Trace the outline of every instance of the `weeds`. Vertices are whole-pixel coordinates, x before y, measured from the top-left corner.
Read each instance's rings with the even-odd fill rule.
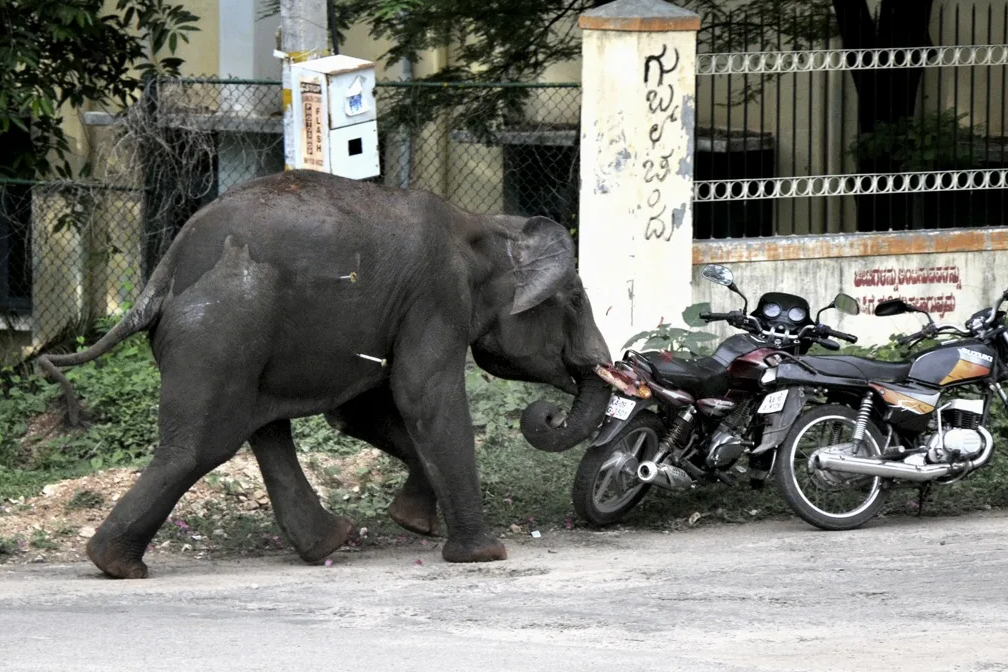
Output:
[[[83,490],[78,490],[68,502],[64,508],[68,511],[83,509],[96,509],[101,507],[105,501],[105,497],[100,493],[90,490],[85,489]]]
[[[30,540],[30,545],[34,548],[41,550],[54,550],[59,548],[59,544],[52,540],[44,530],[39,529],[34,531]]]
[[[0,537],[0,558],[7,556],[13,556],[19,553],[22,545],[17,538],[7,537]]]

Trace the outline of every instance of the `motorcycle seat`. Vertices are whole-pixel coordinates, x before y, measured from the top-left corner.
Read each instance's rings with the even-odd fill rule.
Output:
[[[886,362],[847,355],[821,355],[819,356],[805,356],[798,359],[808,364],[824,375],[831,376],[853,378],[879,382],[899,383],[907,380],[913,362]]]
[[[692,360],[674,358],[664,351],[648,351],[640,354],[656,369],[661,382],[683,390],[695,396],[697,399],[723,395],[728,391],[728,368],[711,357],[703,357]]]

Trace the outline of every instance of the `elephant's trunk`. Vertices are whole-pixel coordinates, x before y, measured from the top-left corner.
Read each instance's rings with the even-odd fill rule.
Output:
[[[609,385],[595,374],[591,368],[578,372],[578,392],[568,413],[554,404],[541,400],[531,403],[522,413],[520,425],[523,436],[536,449],[548,452],[562,452],[577,445],[592,435],[602,422],[611,392]]]

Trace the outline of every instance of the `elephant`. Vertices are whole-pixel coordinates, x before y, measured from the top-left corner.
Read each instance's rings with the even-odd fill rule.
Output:
[[[402,460],[410,472],[388,513],[401,526],[423,534],[439,534],[438,505],[447,527],[441,557],[449,563],[506,560],[507,550],[485,523],[465,381],[468,353],[479,368],[497,377],[547,385],[574,396],[569,410],[543,400],[533,401],[520,416],[521,435],[537,450],[564,451],[589,438],[602,422],[610,388],[593,371],[611,357],[576,269],[573,238],[561,224],[542,216],[473,214],[426,190],[396,188],[310,170],[288,170],[238,184],[197,211],[180,230],[130,310],[92,346],[75,354],[45,354],[36,359],[46,375],[60,383],[73,418],[80,408],[62,369],[94,360],[134,333],[145,331],[161,376],[157,447],[132,489],[120,498],[85,546],[88,557],[104,574],[116,578],[147,578],[144,551],[183,494],[203,476],[232,457],[248,441],[259,466],[280,528],[304,562],[317,563],[346,543],[353,523],[324,509],[301,469],[292,438],[291,419],[322,414],[333,426]]]

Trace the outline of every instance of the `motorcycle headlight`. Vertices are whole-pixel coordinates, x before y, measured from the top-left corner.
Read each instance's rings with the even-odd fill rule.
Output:
[[[776,368],[770,368],[764,372],[760,380],[761,384],[768,385],[776,381],[777,375]]]

